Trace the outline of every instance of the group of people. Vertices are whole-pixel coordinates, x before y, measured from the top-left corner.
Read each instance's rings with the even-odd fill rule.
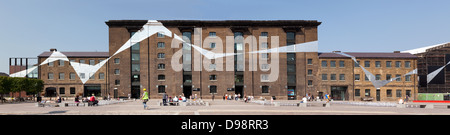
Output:
[[[242,98],[241,94],[236,94],[232,95],[232,94],[227,95],[229,94],[224,94],[223,96],[223,100],[233,100],[237,101],[241,99],[245,101],[243,102],[247,102],[253,99],[255,97],[251,96],[245,96],[245,94]]]

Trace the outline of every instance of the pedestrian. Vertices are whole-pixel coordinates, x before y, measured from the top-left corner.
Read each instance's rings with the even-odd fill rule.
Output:
[[[302,103],[307,103],[307,97],[304,96],[302,99],[303,100]]]
[[[329,96],[327,92],[325,95],[326,103],[329,103]]]
[[[162,97],[163,103],[164,107],[165,106],[167,102],[167,95],[165,91],[163,94],[163,99]]]
[[[399,104],[403,104],[404,103],[402,98],[399,98]]]
[[[146,103],[148,102],[149,96],[147,90],[144,88],[143,90],[144,92],[141,98],[143,100],[144,110],[148,108],[147,107]]]
[[[131,94],[128,94],[128,100],[132,99],[131,98]]]
[[[224,93],[223,98],[224,101],[226,97]]]
[[[228,94],[225,94],[225,100],[228,100]]]
[[[75,97],[75,102],[77,105],[78,106],[80,102],[79,100],[79,96],[77,94]]]
[[[405,104],[408,102],[409,98],[408,94],[407,96],[406,94],[405,100]]]

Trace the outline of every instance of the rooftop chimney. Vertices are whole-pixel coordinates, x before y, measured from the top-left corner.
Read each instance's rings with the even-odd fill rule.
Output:
[[[400,51],[394,51],[394,53],[400,53]]]
[[[51,48],[50,51],[53,52],[58,50],[55,48]]]

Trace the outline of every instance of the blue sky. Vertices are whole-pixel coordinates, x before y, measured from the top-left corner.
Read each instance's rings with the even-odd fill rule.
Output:
[[[9,57],[35,57],[44,51],[47,51],[51,48],[56,48],[61,51],[108,51],[108,28],[104,22],[108,20],[128,19],[151,20],[175,20],[179,19],[206,20],[317,20],[323,23],[319,27],[319,51],[326,52],[335,50],[361,52],[391,52],[397,50],[407,50],[446,42],[450,42],[450,0],[375,0],[371,1],[365,0],[299,0],[287,1],[237,0],[233,1],[217,0],[158,0],[154,1],[142,0],[112,0],[104,1],[80,0],[74,1],[52,0],[0,0],[0,60],[0,72],[8,72]]]

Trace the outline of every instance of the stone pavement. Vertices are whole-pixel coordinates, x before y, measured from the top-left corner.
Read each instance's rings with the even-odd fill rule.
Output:
[[[282,106],[277,107],[273,106],[261,105],[253,103],[246,103],[238,101],[229,101],[217,100],[213,101],[209,100],[205,100],[206,102],[210,102],[210,106],[157,106],[157,102],[161,100],[152,99],[147,103],[149,109],[144,110],[142,102],[138,100],[131,102],[101,106],[89,107],[36,107],[34,103],[30,103],[0,104],[0,115],[450,115],[450,109],[435,109],[413,108],[382,107],[378,106],[357,106],[349,104],[335,103],[331,102],[331,107],[312,107]],[[287,102],[294,103],[300,101],[281,101],[277,100],[277,102]]]

